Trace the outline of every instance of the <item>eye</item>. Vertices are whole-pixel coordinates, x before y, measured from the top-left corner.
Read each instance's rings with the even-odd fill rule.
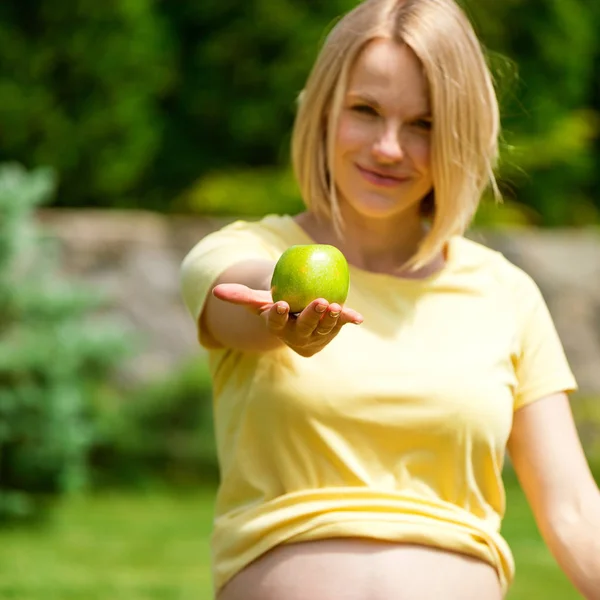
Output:
[[[419,119],[413,122],[413,126],[414,126],[419,129],[425,131],[431,131],[432,127],[432,121],[429,119],[423,118],[425,119]]]
[[[368,116],[377,116],[378,114],[375,108],[369,105],[363,104],[357,104],[350,107],[352,111]]]

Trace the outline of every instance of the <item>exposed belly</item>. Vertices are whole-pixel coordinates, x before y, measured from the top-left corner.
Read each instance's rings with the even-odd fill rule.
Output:
[[[503,596],[496,571],[492,566],[480,560],[463,555],[421,546],[354,539],[335,539],[329,540],[304,542],[280,546],[267,553],[232,578],[220,591],[217,600],[337,600],[501,600]]]

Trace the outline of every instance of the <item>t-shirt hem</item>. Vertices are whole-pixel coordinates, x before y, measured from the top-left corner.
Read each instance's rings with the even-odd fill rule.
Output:
[[[260,544],[256,544],[244,564],[239,566],[219,569],[213,565],[213,582],[215,590],[219,591],[249,563],[258,559],[269,551],[279,546],[310,541],[339,538],[355,538],[385,542],[403,545],[413,544],[468,556],[478,559],[494,568],[497,574],[503,593],[507,592],[514,578],[514,560],[508,546],[504,548],[484,538],[488,536],[466,530],[462,532],[450,531],[441,523],[430,521],[425,528],[422,523],[411,523],[407,521],[392,521],[351,518],[315,525],[308,522],[287,535],[267,536],[262,539]]]

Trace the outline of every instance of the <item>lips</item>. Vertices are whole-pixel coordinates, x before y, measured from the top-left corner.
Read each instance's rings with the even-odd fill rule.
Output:
[[[390,186],[397,185],[407,180],[408,177],[397,175],[395,175],[378,170],[369,169],[356,165],[359,171],[368,181],[377,185]]]

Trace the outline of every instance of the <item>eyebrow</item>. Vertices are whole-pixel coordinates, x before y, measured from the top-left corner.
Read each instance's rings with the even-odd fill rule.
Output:
[[[379,102],[373,97],[368,94],[364,93],[356,92],[348,92],[348,96],[356,100],[361,100],[368,103],[372,105],[376,108],[381,108]]]
[[[372,96],[367,93],[359,92],[349,92],[347,96],[353,99],[365,102],[377,109],[381,109],[380,103]],[[421,113],[415,115],[412,119],[432,119],[432,115],[430,110],[426,110]]]

